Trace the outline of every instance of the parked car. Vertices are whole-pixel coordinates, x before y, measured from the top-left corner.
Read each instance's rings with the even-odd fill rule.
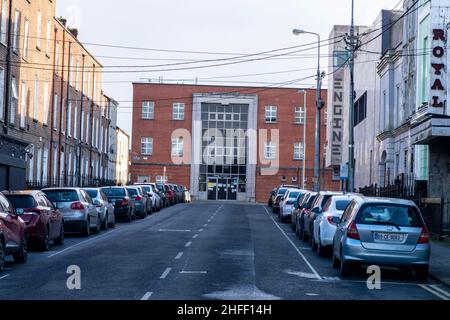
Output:
[[[192,201],[190,192],[187,188],[183,186],[182,189],[183,187],[184,197],[184,202],[187,203],[191,203]]]
[[[125,187],[105,187],[101,188],[104,193],[107,197],[109,202],[114,205],[114,213],[116,220],[124,219],[129,222],[130,222],[136,219],[136,214],[134,204],[131,200],[131,196]]]
[[[162,184],[154,184],[154,185],[158,191],[158,193],[161,199],[161,203],[163,208],[166,208],[170,206],[170,202],[167,194],[165,186]]]
[[[19,216],[26,224],[26,229],[28,237],[28,247],[34,246],[37,247],[42,251],[48,251],[50,248],[50,241],[53,241],[53,244],[58,245],[62,245],[64,242],[64,221],[63,216],[43,192],[39,191],[17,191],[13,192],[4,193],[4,195],[16,210],[22,210],[24,213]]]
[[[285,195],[281,200],[280,205],[279,215],[279,219],[281,222],[285,222],[291,219],[291,215],[293,210],[294,210],[294,204],[296,204],[298,200],[298,198],[302,196],[306,191],[307,190],[293,189],[288,189],[288,190]]]
[[[178,204],[179,203],[183,203],[183,193],[179,186],[174,184],[170,184],[170,185],[175,193],[176,202],[174,203]]]
[[[100,216],[90,196],[82,188],[50,188],[42,190],[48,197],[58,208],[63,215],[64,219],[64,226],[65,232],[73,232],[80,233],[84,236],[90,236],[91,230],[95,233],[99,233],[101,228],[101,221]]]
[[[326,253],[331,252],[331,248],[333,244],[333,240],[336,230],[336,226],[339,222],[345,209],[354,198],[356,196],[351,194],[344,195],[337,195],[330,198],[323,208],[322,211],[317,217],[314,222],[313,235],[314,245],[317,249],[318,256],[325,256]]]
[[[127,190],[129,193],[131,198],[131,202],[134,203],[135,211],[136,215],[143,219],[147,217],[147,215],[151,214],[152,212],[152,205],[151,200],[149,196],[143,194],[141,187],[137,186],[126,186]]]
[[[364,265],[375,265],[408,268],[414,269],[416,276],[419,280],[426,280],[428,276],[430,253],[429,233],[419,208],[412,201],[406,200],[383,198],[371,198],[356,196],[344,212],[338,225],[333,243],[333,267],[340,267],[340,274],[344,277],[350,274],[355,266]]]
[[[294,208],[291,213],[291,227],[293,231],[297,231],[296,230],[297,217],[303,208],[304,204],[306,203],[310,193],[310,191],[305,191],[305,192],[302,196],[298,198],[296,204],[295,202]]]
[[[146,194],[148,198],[148,201],[150,201],[152,205],[152,212],[156,212],[161,210],[161,199],[157,192],[155,190],[152,184],[148,183],[149,184],[141,184],[137,183],[133,186],[137,186],[141,187],[142,190],[145,196]]]
[[[280,209],[280,204],[282,197],[283,199],[289,189],[293,189],[290,187],[280,187],[277,192],[277,194],[272,206],[272,209],[273,213],[279,213]]]
[[[97,211],[100,215],[101,223],[101,229],[106,231],[109,227],[114,228],[115,226],[115,222],[114,207],[108,200],[108,199],[104,193],[100,188],[87,188],[83,190],[85,190],[93,201],[97,209]]]
[[[28,254],[26,225],[24,221],[20,218],[20,214],[24,211],[20,209],[16,210],[6,198],[0,192],[0,273],[4,271],[5,263],[5,256],[12,255],[16,263],[26,263]]]
[[[302,240],[304,241],[309,240],[309,244],[315,249],[314,245],[313,234],[313,225],[315,218],[321,213],[324,206],[331,197],[335,195],[343,195],[343,192],[336,192],[322,191],[318,193],[316,198],[310,210],[306,212],[303,216],[303,235]]]
[[[307,198],[305,198],[301,209],[297,214],[296,219],[296,233],[299,237],[299,238],[303,240],[304,238],[304,216],[308,214],[311,210],[314,202],[317,196],[317,192],[310,192]]]
[[[270,207],[272,207],[274,201],[277,193],[278,188],[274,188],[269,194],[268,205]]]
[[[175,193],[173,189],[170,185],[166,184],[164,186],[165,192],[166,192],[169,204],[172,205],[176,204],[176,197]]]

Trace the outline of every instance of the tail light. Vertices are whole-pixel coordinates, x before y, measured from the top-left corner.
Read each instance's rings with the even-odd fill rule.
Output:
[[[121,206],[128,206],[129,204],[129,200],[127,199],[123,199],[121,203]]]
[[[429,243],[429,231],[427,227],[425,225],[422,229],[421,235],[420,236],[418,240],[418,244],[425,244]]]
[[[84,205],[80,202],[75,202],[71,204],[70,208],[73,210],[83,210],[85,209]]]
[[[135,200],[137,201],[141,201],[142,199],[142,197],[138,195],[139,196],[136,196]]]
[[[350,239],[359,240],[360,240],[360,237],[357,228],[356,223],[354,220],[349,226],[347,230],[347,235]]]

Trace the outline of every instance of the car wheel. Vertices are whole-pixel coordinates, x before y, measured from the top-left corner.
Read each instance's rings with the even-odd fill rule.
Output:
[[[311,228],[310,243],[311,248],[312,246],[313,251],[316,251],[317,249],[317,245],[315,239],[313,230]]]
[[[53,240],[54,245],[63,245],[64,243],[64,236],[65,238],[64,232],[64,228],[62,223],[60,230],[60,232],[59,237]]]
[[[326,254],[325,249],[326,248],[321,245],[320,234],[320,229],[319,232],[319,239],[317,239],[317,255],[320,257],[325,257]]]
[[[49,229],[47,226],[47,229],[42,239],[41,238],[40,247],[40,251],[42,252],[46,252],[50,250],[50,244],[49,233]]]
[[[300,230],[299,226],[297,222],[295,222],[295,232],[298,238],[299,236],[300,238]]]
[[[340,275],[343,277],[348,277],[351,273],[352,269],[352,265],[348,262],[343,259],[341,255],[340,262]]]
[[[0,272],[1,274],[4,270],[5,264],[5,250],[4,245],[2,240],[0,238]]]
[[[108,216],[109,215],[105,214],[105,218],[101,225],[101,230],[105,230],[104,231],[108,230]]]
[[[333,251],[332,267],[335,269],[336,269],[340,266],[340,262],[339,261]]]
[[[429,270],[429,266],[427,265],[428,266],[423,266],[417,267],[415,268],[415,272],[416,278],[420,281],[426,281],[428,280]]]
[[[96,234],[100,233],[101,229],[101,219],[99,214],[97,217],[97,221],[96,226],[93,231],[94,234]]]
[[[109,227],[111,228],[115,228],[115,215],[112,215],[112,221],[113,222],[109,223]]]
[[[13,254],[14,261],[17,263],[25,263],[27,260],[28,251],[27,242],[27,238],[26,233],[22,238],[20,246],[18,251]]]
[[[90,220],[89,217],[85,223],[84,230],[82,231],[82,235],[85,237],[89,237],[91,232],[90,227]]]

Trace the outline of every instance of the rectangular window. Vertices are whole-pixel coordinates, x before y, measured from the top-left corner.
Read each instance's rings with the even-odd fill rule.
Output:
[[[81,114],[81,128],[80,141],[84,141],[84,125],[85,121],[84,116],[84,112],[82,109]]]
[[[23,53],[23,57],[26,61],[28,58],[29,40],[29,20],[25,20],[24,29],[24,38]]]
[[[42,171],[43,169],[42,175],[42,179],[44,184],[49,184],[47,183],[48,175],[48,164],[49,152],[48,148],[44,148],[42,164]]]
[[[38,11],[37,18],[37,28],[36,45],[39,50],[41,46],[41,42],[42,24],[42,12],[40,11]]]
[[[183,138],[173,138],[172,141],[172,153],[171,151],[172,156],[177,157],[182,157],[183,155],[183,148],[184,143]]]
[[[29,158],[28,169],[28,179],[29,181],[33,181],[34,179],[34,163],[35,159],[34,155],[32,153],[33,157],[30,156]]]
[[[58,96],[57,94],[54,94],[53,105],[53,128],[56,129],[58,128],[57,120],[58,118],[57,114]]]
[[[5,78],[5,73],[3,68],[0,68],[0,120],[4,120],[4,96]]]
[[[49,115],[48,116],[49,110],[49,83],[47,82],[44,83],[43,102],[43,124],[48,125],[48,121]]]
[[[50,52],[51,38],[51,21],[49,20],[47,20],[46,41],[46,53],[49,57],[50,56]]]
[[[276,145],[272,142],[266,142],[264,145],[264,155],[265,159],[269,160],[273,160],[276,159],[276,154],[277,150]]]
[[[146,120],[150,120],[154,119],[154,102],[143,102],[142,107],[142,119]]]
[[[185,104],[183,103],[174,103],[173,106],[173,120],[184,120],[185,108]]]
[[[11,90],[10,109],[10,120],[9,118],[10,124],[15,125],[15,120],[18,104],[18,93],[17,82],[15,77],[12,77],[11,86]]]
[[[35,74],[34,93],[34,97],[33,114],[33,118],[34,120],[38,120],[39,104],[39,83],[38,76],[39,75]]]
[[[348,61],[348,52],[346,51],[341,51],[337,50],[333,52],[333,66],[335,69],[340,68]]]
[[[367,114],[367,92],[366,92],[355,102],[354,107],[354,126],[356,126],[360,123],[366,118]]]
[[[27,103],[26,105],[27,99],[27,90],[26,83],[24,82],[22,82],[21,89],[21,95],[20,112],[20,128],[25,128],[26,123],[27,107]]]
[[[305,112],[305,107],[296,107],[295,110],[295,124],[305,124],[305,117],[306,113]]]
[[[303,142],[299,142],[294,144],[294,160],[304,160],[305,152],[304,148],[304,144]]]
[[[15,52],[17,52],[18,48],[19,27],[20,25],[20,12],[16,10],[14,16],[13,36],[13,41],[12,45],[14,53]]]
[[[265,109],[265,122],[268,123],[276,123],[277,121],[277,107],[275,106],[266,106]]]
[[[65,133],[65,121],[66,119],[64,114],[67,110],[65,109],[66,105],[65,102],[65,98],[63,98],[62,101],[62,105],[60,117],[61,129],[61,131],[64,135]]]
[[[74,107],[74,121],[73,130],[74,128],[73,135],[76,140],[77,138],[77,130],[78,132],[77,128],[78,122],[77,124],[78,118],[78,109],[76,104]]]
[[[36,161],[36,180],[39,182],[43,181],[42,180],[42,150],[39,146],[37,150]]]
[[[86,140],[85,138],[86,143],[90,144],[91,142],[89,134],[90,134],[90,115],[88,112],[86,115]]]
[[[7,37],[7,28],[8,10],[7,12],[8,4],[8,0],[3,0],[2,3],[1,13],[1,17],[0,32],[1,32],[0,37],[0,42],[6,46],[8,44],[6,43]]]
[[[72,127],[71,123],[72,119],[72,104],[70,101],[68,105],[67,118],[67,133],[69,137],[72,135]]]
[[[58,74],[59,72],[59,45],[60,44],[56,43],[55,54],[54,52],[55,56],[55,73]]]
[[[144,155],[152,155],[153,153],[153,138],[148,137],[145,137],[141,138],[141,154]]]

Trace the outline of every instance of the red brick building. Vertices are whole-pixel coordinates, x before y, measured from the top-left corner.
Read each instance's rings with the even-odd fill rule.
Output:
[[[301,185],[305,173],[305,188],[313,188],[313,178],[315,129],[315,90],[302,90],[291,88],[235,87],[223,86],[133,83],[134,95],[131,164],[131,182],[158,181],[187,185],[195,199],[205,199],[235,200],[265,202],[271,189],[283,183]],[[321,180],[322,188],[334,190],[339,188],[339,181],[332,181],[332,171],[323,168],[325,151],[326,125],[326,114],[323,110],[321,131],[322,161]],[[327,93],[325,89],[322,94],[322,99],[326,100]]]

